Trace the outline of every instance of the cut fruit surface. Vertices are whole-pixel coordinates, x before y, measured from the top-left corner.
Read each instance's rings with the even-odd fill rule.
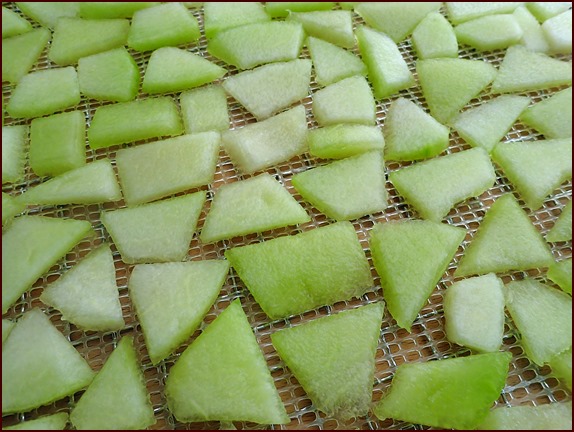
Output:
[[[467,45],[480,51],[488,51],[492,50],[503,49],[520,42],[523,36],[523,31],[521,27],[513,14],[498,14],[481,17],[458,25],[454,28],[458,43]]]
[[[56,25],[59,19],[65,17],[77,17],[79,13],[79,2],[16,2],[20,10],[27,16],[38,22],[43,26],[53,29]]]
[[[446,2],[447,14],[453,24],[457,24],[488,15],[510,13],[524,3],[518,2]]]
[[[265,7],[266,12],[273,18],[285,17],[289,16],[289,12],[305,12],[325,10],[331,10],[336,3],[331,2],[266,2]]]
[[[308,37],[306,43],[310,53],[316,76],[316,81],[320,84],[325,86],[355,75],[365,76],[367,72],[366,66],[359,57],[341,47],[335,45],[317,38],[312,37]]]
[[[29,72],[32,67],[37,61],[51,37],[49,30],[42,28],[38,28],[21,35],[2,40],[2,80],[16,83]]]
[[[552,228],[548,233],[545,239],[550,242],[567,241],[572,239],[572,200],[570,200],[563,210],[558,219]]]
[[[26,205],[21,203],[15,198],[3,192],[2,193],[2,226],[7,225],[10,220],[15,216],[22,212],[26,207]]]
[[[552,96],[533,105],[524,111],[520,117],[520,121],[540,132],[547,138],[566,138],[572,136],[572,87],[571,87],[556,93]]]
[[[554,357],[550,360],[549,364],[552,370],[552,374],[562,381],[571,392],[572,388],[572,347],[570,349]],[[570,413],[572,412],[570,407]]]
[[[28,32],[32,31],[32,25],[25,19],[21,16],[15,12],[3,6],[2,7],[2,40],[8,38]]]
[[[158,5],[160,2],[79,2],[79,14],[82,18],[95,19],[126,18],[131,18],[136,11]]]
[[[15,322],[12,321],[7,319],[2,319],[2,345],[11,332],[14,326],[15,326]]]
[[[14,126],[2,126],[2,183],[15,183],[21,181],[24,177],[26,159],[25,156],[25,143],[27,140],[29,127],[24,125],[18,125]]]
[[[565,11],[566,11],[572,7],[571,2],[527,2],[526,6],[537,19],[538,21],[542,23],[551,18]]]
[[[184,92],[180,96],[180,102],[181,112],[186,133],[188,134],[212,131],[220,131],[229,129],[229,116],[227,104],[227,97],[223,88],[218,85],[212,85]]]
[[[548,52],[550,48],[543,32],[541,26],[537,20],[527,8],[527,6],[519,6],[513,13],[514,16],[523,32],[520,44],[532,51],[539,52]]]
[[[572,54],[572,10],[570,9],[545,21],[542,25],[542,30],[550,46],[550,51],[553,53],[566,54]]]
[[[572,258],[557,262],[550,265],[547,274],[549,279],[558,284],[563,291],[569,294],[572,294]]]
[[[305,32],[308,36],[320,38],[326,41],[344,48],[353,48],[355,44],[355,38],[353,33],[352,14],[350,11],[340,10],[330,10],[326,11],[298,12],[290,12],[288,19],[302,23]]]
[[[412,38],[412,45],[419,59],[454,57],[458,57],[458,42],[453,27],[445,17],[440,12],[431,12],[425,16],[413,31]]]
[[[208,39],[212,38],[219,32],[230,28],[253,23],[270,21],[271,17],[266,13],[262,4],[258,2],[205,2],[203,5],[205,35]]]
[[[43,416],[32,420],[28,420],[17,424],[13,426],[3,427],[2,430],[64,430],[66,425],[68,422],[69,416],[67,412],[58,412],[60,413],[49,415]]]
[[[355,155],[372,150],[382,151],[385,145],[384,138],[380,128],[376,126],[369,126],[357,124],[338,124],[336,125],[319,128],[309,130],[307,140],[309,145],[310,153],[315,156],[322,158],[327,158],[340,159]]]
[[[490,411],[485,419],[477,429],[484,430],[568,430],[572,429],[572,402],[562,402],[534,406],[528,405],[496,408]]]

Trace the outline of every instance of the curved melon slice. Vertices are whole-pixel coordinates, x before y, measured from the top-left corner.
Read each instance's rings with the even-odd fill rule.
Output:
[[[327,11],[295,12],[291,11],[288,16],[288,20],[296,21],[301,23],[305,32],[308,36],[320,38],[326,41],[344,48],[353,48],[355,44],[355,39],[353,31],[352,14],[350,11],[340,10],[329,10]]]
[[[271,17],[266,13],[263,5],[258,2],[203,2],[204,26],[205,34],[208,39],[212,38],[218,33],[227,29],[253,23],[270,21]]]
[[[21,11],[26,15],[39,23],[43,26],[50,28],[54,28],[60,18],[67,17],[77,17],[79,12],[79,2],[16,2]]]
[[[487,15],[509,13],[511,12],[524,3],[519,2],[446,2],[447,14],[453,24],[459,24],[463,22],[482,17]]]
[[[554,357],[550,360],[549,364],[552,370],[552,374],[565,383],[566,386],[571,392],[572,388],[572,347],[570,349]],[[570,414],[572,411],[570,408]]]
[[[322,158],[342,159],[372,150],[382,151],[385,145],[384,138],[380,127],[355,124],[338,124],[335,125],[319,128],[309,130],[307,141],[312,155]]]
[[[16,323],[7,319],[2,319],[2,344],[6,340]]]
[[[16,83],[29,72],[32,67],[37,61],[51,37],[50,31],[43,28],[38,28],[21,35],[2,40],[2,80]]]
[[[549,279],[556,283],[565,293],[572,294],[572,258],[551,264],[548,270],[547,274]]]
[[[26,158],[25,157],[25,143],[27,139],[29,127],[25,125],[17,125],[13,126],[2,126],[2,183],[14,183],[24,179]]]
[[[313,64],[317,83],[325,86],[355,75],[365,76],[368,70],[362,60],[351,52],[333,44],[314,37],[308,37],[306,44],[309,50]]]
[[[331,2],[265,2],[265,10],[271,17],[276,18],[287,17],[290,11],[295,12],[306,12],[326,10],[330,10],[334,7],[335,3]]]
[[[477,428],[480,430],[572,430],[572,402],[552,403],[534,406],[528,405],[496,408],[490,411],[485,419]]]
[[[2,7],[2,40],[8,38],[28,32],[32,31],[32,27],[31,23],[15,12],[3,6]]]
[[[552,228],[548,233],[545,239],[550,242],[567,241],[572,239],[572,201],[571,199],[563,209],[558,219]]]
[[[221,131],[229,129],[230,122],[229,117],[227,101],[227,97],[223,88],[219,85],[212,85],[191,90],[181,93],[179,101],[184,125],[186,133],[190,134],[211,131]]]
[[[5,427],[1,428],[4,430],[64,430],[66,425],[68,422],[69,416],[67,412],[61,412],[56,414],[43,416],[33,420],[24,421],[13,426]]]
[[[2,226],[7,225],[12,218],[20,213],[26,209],[26,205],[20,202],[15,198],[3,192],[2,193]]]
[[[506,48],[521,41],[524,32],[513,14],[497,14],[482,17],[457,25],[454,29],[458,42],[467,45],[480,51],[485,51],[496,50]]]
[[[445,17],[439,12],[431,12],[420,22],[414,30],[412,36],[412,45],[419,59],[454,57],[458,57],[458,42],[453,27]]]
[[[566,138],[572,136],[572,86],[555,94],[535,104],[527,109],[521,114],[520,119],[524,124],[531,127],[540,132],[547,138]]]

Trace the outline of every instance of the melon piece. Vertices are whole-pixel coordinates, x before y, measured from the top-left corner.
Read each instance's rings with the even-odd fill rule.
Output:
[[[307,213],[287,190],[268,173],[264,173],[246,180],[223,185],[217,190],[201,232],[200,238],[202,242],[208,243],[253,233],[257,233],[290,225],[305,223],[311,220]]]
[[[6,193],[2,192],[2,226],[6,225],[12,218],[20,213],[26,209],[26,205],[21,203],[15,198],[11,196]]]
[[[334,315],[325,316],[303,324],[277,331],[270,336],[274,347],[310,397],[315,407],[329,416],[339,419],[346,419],[366,415],[370,406],[375,365],[374,363],[384,309],[384,302],[379,302],[354,309],[343,311]]]
[[[464,22],[482,17],[486,15],[510,13],[514,11],[518,7],[525,3],[519,2],[446,2],[447,15],[452,23],[456,25]]]
[[[570,349],[554,357],[550,360],[549,364],[552,370],[552,374],[562,381],[571,392],[572,388],[572,347]],[[572,412],[570,407],[570,413]]]
[[[13,221],[9,228],[2,235],[2,314],[6,313],[9,307],[16,302],[21,295],[32,286],[34,282],[77,244],[83,238],[92,232],[91,225],[88,221],[83,221],[71,219],[61,219],[39,216],[21,216]],[[33,255],[30,251],[34,251]]]
[[[35,63],[36,63],[51,37],[50,31],[43,28],[38,28],[17,36],[2,40],[2,80],[13,83],[17,83],[21,78],[27,74]]]
[[[571,199],[563,209],[558,219],[552,228],[548,233],[545,239],[550,242],[567,241],[572,239],[572,202]]]
[[[529,405],[503,407],[491,410],[477,429],[484,430],[572,430],[572,403],[571,402],[551,403],[537,406]]]
[[[17,13],[3,6],[2,7],[2,39],[5,39],[31,31],[32,31],[32,25],[25,19]]]
[[[129,206],[151,201],[193,188],[212,183],[219,153],[220,135],[216,132],[205,132],[163,140],[117,151],[116,164],[126,203]]]
[[[389,179],[397,190],[422,218],[438,222],[442,220],[455,205],[471,197],[477,197],[494,185],[496,178],[495,172],[487,152],[481,148],[475,148],[420,162],[400,169],[389,174]]]
[[[441,428],[468,429],[476,429],[489,413],[489,409],[498,398],[504,386],[512,354],[508,352],[497,352],[472,355],[465,357],[423,362],[401,364],[396,371],[390,389],[375,407],[373,412],[380,419],[391,418],[398,420]]]
[[[379,127],[356,124],[338,124],[336,125],[319,128],[309,130],[307,139],[311,154],[321,158],[327,158],[340,159],[355,155],[372,150],[382,151],[385,145],[383,133]]]
[[[34,308],[24,314],[16,324],[2,348],[2,415],[29,411],[40,406],[45,405],[74,393],[86,387],[93,379],[94,373],[86,361],[70,343],[65,336],[53,326],[49,319],[40,309]]]
[[[235,300],[213,321],[181,355],[169,372],[166,382],[166,393],[169,409],[180,422],[194,422],[215,420],[224,421],[246,421],[264,424],[285,424],[290,422],[267,365],[239,300]]]
[[[157,137],[175,136],[183,133],[183,125],[176,105],[171,97],[158,97],[102,106],[96,109],[88,131],[88,138],[91,149],[96,149]]]
[[[131,18],[136,11],[161,4],[158,2],[79,2],[79,13],[80,17],[90,19],[100,19],[123,18]]]
[[[551,18],[561,13],[566,11],[572,7],[572,2],[527,2],[526,6],[530,11],[537,19],[538,21],[542,23]]]
[[[572,136],[572,87],[569,87],[533,105],[524,111],[520,117],[521,122],[530,127],[540,132],[547,138],[566,138]]]
[[[28,126],[21,125],[15,126],[2,126],[2,183],[15,183],[23,180],[25,172],[25,145],[28,135]]]
[[[368,263],[351,222],[338,222],[333,224],[308,231],[297,235],[277,238],[261,243],[227,249],[225,256],[266,314],[272,319],[278,319],[301,313],[316,307],[362,295],[374,285]]]
[[[187,91],[182,93],[179,98],[184,127],[187,134],[211,131],[221,131],[229,128],[229,117],[227,103],[227,97],[223,88],[218,85],[213,85]]]
[[[452,57],[456,58],[458,55],[458,42],[453,27],[443,15],[439,12],[431,12],[424,17],[413,31],[411,41],[414,49],[419,59],[438,58]]]
[[[2,319],[2,345],[11,332],[14,326],[15,326],[15,322],[12,321],[7,319]]]
[[[368,70],[362,60],[351,52],[335,45],[317,38],[312,37],[308,37],[306,42],[313,64],[317,83],[324,86],[334,83],[348,77],[356,75],[366,76]]]
[[[452,58],[417,60],[416,68],[423,95],[428,105],[431,115],[441,123],[447,123],[472,99],[482,92],[497,76],[497,72],[493,65],[483,61]]]
[[[517,43],[522,39],[523,31],[521,27],[513,14],[498,14],[486,16],[468,21],[458,25],[454,29],[458,42],[469,46],[479,51],[488,51],[506,48]]]
[[[259,120],[263,120],[299,101],[308,95],[311,72],[311,61],[307,59],[298,59],[287,62],[281,62],[264,65],[252,70],[241,72],[226,79],[222,85],[226,92],[239,102]]]
[[[356,219],[363,216],[383,211],[387,206],[387,193],[385,187],[385,177],[383,157],[381,151],[372,151],[340,160],[296,174],[292,178],[292,184],[302,197],[327,216],[338,221]]]
[[[102,212],[101,217],[102,223],[111,236],[124,262],[129,264],[164,261],[182,261],[187,254],[205,198],[205,192],[196,193],[134,207]]]
[[[302,25],[296,22],[270,21],[243,25],[220,32],[208,42],[207,49],[208,53],[239,69],[249,69],[267,63],[294,60],[299,56],[305,35]]]
[[[383,132],[385,139],[385,159],[390,160],[399,160],[397,161],[424,159],[436,156],[442,152],[448,147],[449,139],[449,129],[438,122],[421,108],[413,102],[402,97],[393,101],[389,107],[383,128]],[[410,125],[416,125],[415,129]]]
[[[219,32],[230,28],[253,23],[270,21],[271,17],[266,13],[262,4],[258,2],[206,2],[203,7],[205,36],[209,39],[213,38]]]
[[[67,412],[58,412],[60,413],[39,417],[35,419],[24,421],[13,426],[3,427],[2,430],[63,430],[68,422],[69,417]]]
[[[56,25],[59,19],[65,17],[77,17],[79,13],[79,2],[16,2],[16,4],[23,13],[39,23],[43,26],[48,27],[53,29]]]
[[[300,12],[321,11],[330,10],[334,7],[335,3],[331,2],[266,2],[265,7],[266,12],[273,18],[278,18],[287,17],[290,12]]]
[[[545,21],[542,25],[542,30],[550,46],[551,52],[555,53],[568,54],[572,54],[572,10],[570,9]]]
[[[70,413],[70,421],[78,430],[85,429],[103,430],[120,429],[144,429],[156,423],[154,412],[146,386],[146,382],[133,343],[133,336],[123,336],[119,343]]]
[[[113,257],[109,246],[103,245],[92,251],[77,264],[45,288],[40,297],[42,302],[59,310],[62,314],[62,319],[68,321],[85,330],[102,331],[119,331],[124,327],[124,323],[115,276],[115,269]]]
[[[179,346],[186,341],[198,327],[215,301],[228,274],[229,264],[224,260],[205,260],[203,261],[176,262],[153,264],[141,264],[134,267],[129,280],[129,292],[145,337],[146,345],[151,361],[155,365],[168,356]]]
[[[308,36],[320,38],[326,41],[344,48],[353,48],[355,44],[355,38],[353,33],[352,14],[350,11],[340,10],[329,10],[325,11],[299,12],[290,12],[288,19],[302,23],[305,32]]]
[[[519,194],[529,208],[535,210],[541,207],[546,198],[550,194],[564,182],[572,178],[572,138],[563,139],[517,142],[500,143],[493,150],[492,157],[495,162],[502,167],[505,175],[516,188]]]
[[[302,106],[298,106],[268,119],[237,129],[225,131],[221,135],[223,147],[230,157],[234,165],[240,172],[248,174],[264,169],[303,153],[307,150],[306,138],[307,134],[307,122],[305,108]]]
[[[362,2],[338,2],[339,6],[344,10],[350,10],[354,9],[354,7],[360,3]]]
[[[372,229],[369,242],[375,268],[380,276],[387,307],[399,326],[405,329],[409,329],[447,268],[465,235],[465,229],[429,221],[413,220],[402,221],[377,224]]]
[[[549,52],[549,46],[541,26],[537,20],[527,8],[526,6],[519,6],[513,13],[515,18],[523,32],[520,44],[525,46],[528,50],[539,52]]]
[[[554,263],[550,265],[547,274],[549,279],[556,283],[563,291],[569,294],[572,294],[572,258]]]

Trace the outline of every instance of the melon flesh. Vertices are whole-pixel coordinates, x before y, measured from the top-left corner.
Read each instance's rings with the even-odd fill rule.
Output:
[[[542,23],[551,18],[561,13],[566,11],[572,7],[571,2],[527,2],[526,6],[537,19]]]
[[[550,265],[547,273],[548,278],[554,282],[565,292],[571,295],[572,293],[572,258],[557,262]]]
[[[24,125],[18,125],[14,126],[2,126],[2,183],[15,183],[23,180],[25,172],[25,143],[27,139],[29,127]]]
[[[572,403],[571,402],[551,403],[537,406],[527,405],[497,408],[490,411],[485,419],[477,429],[484,430],[572,430]]]
[[[64,430],[67,423],[69,417],[67,412],[61,412],[56,414],[43,416],[33,420],[24,421],[13,426],[3,427],[2,430]]]
[[[2,40],[2,80],[16,83],[29,72],[35,63],[36,63],[51,37],[49,30],[42,28],[32,30],[21,35]]]
[[[12,218],[20,213],[26,209],[26,205],[20,202],[15,198],[11,196],[6,193],[2,192],[2,226],[7,225]]]
[[[179,101],[185,130],[187,134],[197,133],[211,131],[221,131],[229,128],[229,116],[227,102],[227,97],[223,88],[218,85],[211,85],[181,93]]]
[[[21,16],[15,12],[3,6],[2,7],[2,40],[8,38],[28,32],[32,30],[32,25],[25,19]]]
[[[43,26],[50,28],[54,28],[60,18],[67,17],[77,17],[79,12],[79,2],[16,2],[20,10],[26,15],[39,23]]]
[[[419,59],[454,57],[458,57],[458,42],[453,27],[445,17],[440,12],[431,12],[420,22],[414,30],[412,36],[412,45]]]
[[[533,105],[524,111],[520,117],[521,122],[543,134],[547,138],[566,138],[572,136],[572,87],[569,87]]]
[[[566,54],[572,54],[572,11],[571,9],[549,19],[542,24],[542,30],[550,46],[550,51],[553,53]]]
[[[266,12],[272,17],[275,18],[287,17],[290,11],[293,12],[305,12],[325,10],[330,10],[334,7],[335,3],[331,2],[266,2],[265,7]]]
[[[550,242],[567,241],[572,239],[572,202],[571,199],[563,209],[558,219],[552,228],[548,233],[545,239]]]
[[[457,24],[484,16],[488,15],[510,13],[524,3],[518,2],[446,2],[447,14],[453,24]]]
[[[458,43],[467,45],[481,51],[488,51],[506,48],[519,42],[523,36],[523,31],[521,27],[513,14],[498,14],[481,17],[458,25],[454,28]]]
[[[7,319],[2,319],[2,345],[4,342],[8,337],[16,323],[12,321]]]
[[[352,14],[350,11],[340,10],[330,10],[326,11],[296,12],[290,12],[287,20],[293,20],[301,23],[305,32],[308,36],[320,38],[326,41],[344,48],[353,48],[355,44],[355,38],[353,33]]]
[[[160,2],[79,2],[79,14],[82,18],[95,19],[124,18],[131,18],[136,11],[158,5]]]
[[[552,374],[562,381],[571,392],[572,388],[572,347],[570,349],[554,357],[550,360],[549,364],[552,370]],[[570,408],[570,413],[572,412]]]
[[[545,36],[539,23],[532,13],[528,9],[526,6],[520,6],[512,13],[522,30],[523,34],[520,43],[532,51],[541,52],[548,52],[550,48]]]
[[[384,137],[379,127],[356,124],[338,124],[336,125],[319,128],[309,130],[307,140],[309,145],[310,153],[315,156],[322,158],[327,158],[340,159],[355,155],[372,150],[383,151],[385,144]]]
[[[214,37],[217,33],[230,28],[253,23],[270,21],[271,17],[266,13],[262,4],[258,2],[205,2],[203,5],[205,35],[209,39]]]

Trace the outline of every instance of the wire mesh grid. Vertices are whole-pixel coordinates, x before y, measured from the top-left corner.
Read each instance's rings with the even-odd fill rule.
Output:
[[[282,320],[270,321],[232,268],[216,301],[199,328],[176,352],[156,366],[152,365],[146,350],[142,330],[127,293],[128,278],[133,266],[124,263],[99,219],[101,211],[125,207],[124,201],[86,206],[70,205],[29,207],[24,213],[90,221],[97,235],[81,242],[34,284],[2,318],[17,319],[27,310],[37,306],[45,311],[54,325],[64,334],[95,370],[99,370],[123,335],[132,334],[157,420],[152,429],[218,429],[220,422],[198,423],[179,423],[168,410],[163,387],[170,368],[188,345],[236,298],[240,298],[290,418],[291,424],[281,426],[234,422],[237,429],[424,429],[428,427],[388,419],[381,422],[374,415],[343,421],[327,417],[316,409],[298,382],[273,349],[269,335],[280,329],[384,299],[379,277],[373,266],[368,243],[369,233],[374,224],[399,219],[416,218],[417,214],[400,197],[391,183],[386,181],[389,203],[387,210],[352,221],[369,262],[375,287],[359,298],[343,301]],[[448,341],[445,334],[442,304],[444,290],[454,282],[453,272],[488,208],[501,194],[515,192],[513,187],[496,166],[495,185],[481,195],[459,204],[445,218],[445,222],[467,229],[467,235],[448,268],[415,321],[410,332],[398,327],[386,309],[376,355],[373,389],[373,403],[379,400],[390,384],[396,367],[404,362],[426,361],[471,354],[469,350]],[[39,299],[43,289],[74,265],[91,250],[103,243],[109,243],[112,248],[121,303],[126,326],[119,332],[99,332],[83,331],[62,319],[59,311],[45,306]],[[513,354],[506,385],[496,405],[532,405],[571,400],[571,392],[553,376],[548,366],[538,367],[527,358],[520,344],[520,337],[512,321],[507,316],[502,349]],[[312,222],[204,245],[195,234],[189,249],[187,260],[222,259],[226,249],[310,230],[333,222],[303,200],[290,183],[294,174],[328,162],[305,153],[265,171],[274,176],[310,214]],[[530,211],[520,202],[534,224],[544,236],[551,227],[571,196],[572,182],[564,183],[537,211]],[[201,230],[213,196],[222,185],[250,177],[238,173],[226,153],[221,150],[214,181],[205,187],[187,191],[206,190],[208,199],[199,219],[197,233]],[[82,392],[30,412],[3,417],[3,425],[9,425],[50,413],[71,410]],[[376,124],[382,127],[391,101],[401,96],[427,108],[420,86],[401,91],[393,98],[377,101]],[[200,41],[182,47],[228,69],[228,76],[237,73],[236,69],[214,58],[206,51],[207,41],[203,33],[203,16],[201,8],[190,8],[202,28]],[[236,101],[228,96],[230,128],[239,128],[256,120]],[[16,196],[46,179],[35,176],[27,163],[24,181],[3,186],[3,192]],[[505,51],[482,52],[460,47],[459,58],[484,60],[496,66],[501,62]],[[504,141],[537,140],[543,136],[517,122],[505,137]],[[157,140],[158,138],[94,151],[87,146],[87,161],[109,157],[115,167],[115,153],[118,149]],[[500,275],[505,282],[531,277],[552,285],[543,268]],[[309,129],[317,127],[312,111],[312,94],[320,88],[312,74],[309,95],[300,102],[306,109]],[[83,98],[80,105],[69,109],[83,111],[88,126],[96,108],[108,104]],[[551,244],[554,259],[560,260],[571,258],[572,250],[570,241]],[[416,58],[409,39],[398,46],[414,75]],[[471,148],[452,130],[449,146],[443,155]],[[130,50],[139,67],[142,77],[150,54]],[[33,70],[56,67],[48,58],[46,48]],[[525,93],[536,103],[561,89]],[[487,91],[468,103],[467,109],[492,98]],[[410,163],[386,162],[386,175]],[[30,124],[27,120],[12,119],[5,113],[4,125]],[[3,101],[10,99],[13,86],[3,81]],[[20,13],[16,3],[3,3],[7,7]],[[354,26],[363,24],[362,19],[354,13]],[[311,58],[304,47],[300,58]],[[178,104],[180,94],[169,94]],[[138,99],[149,97],[140,91]],[[564,61],[572,57],[560,56]]]

